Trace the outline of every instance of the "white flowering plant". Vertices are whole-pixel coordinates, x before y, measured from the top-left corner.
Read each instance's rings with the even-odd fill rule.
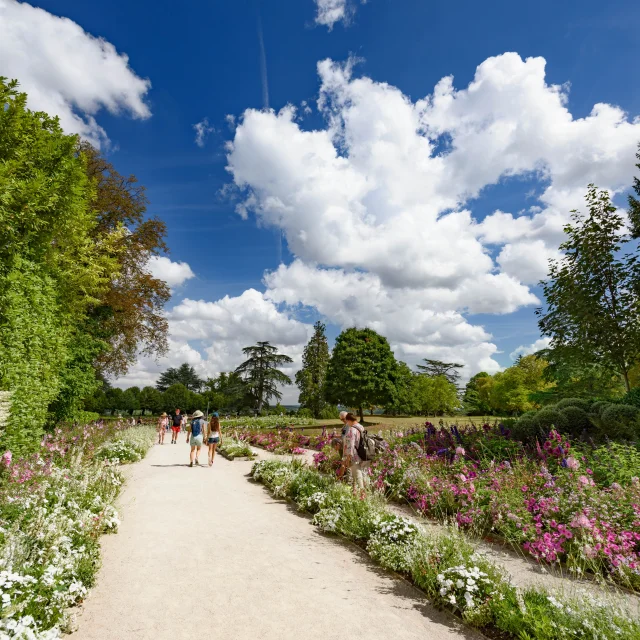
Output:
[[[114,504],[123,482],[122,475],[112,463],[92,454],[103,448],[104,441],[100,441],[93,447],[86,447],[82,439],[74,439],[62,431],[48,438],[41,452],[28,458],[15,459],[4,455],[0,477],[0,640],[51,640],[68,628],[68,610],[82,601],[93,584],[100,564],[99,537],[104,533],[116,531],[120,522]],[[137,429],[138,433],[127,433],[124,442],[149,441],[147,433]]]
[[[493,578],[476,564],[471,563],[470,565],[463,565],[447,568],[436,577],[440,586],[439,594],[442,599],[459,611],[465,619],[472,620],[477,624],[481,620],[490,619],[490,606],[493,599],[501,597],[501,581]]]
[[[375,521],[373,532],[367,544],[367,552],[384,567],[398,571],[409,573],[411,569],[416,540],[420,533],[418,526],[406,517],[388,514]]]

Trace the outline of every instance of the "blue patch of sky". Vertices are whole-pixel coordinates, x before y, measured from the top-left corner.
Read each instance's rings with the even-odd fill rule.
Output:
[[[122,174],[134,173],[147,186],[151,213],[166,220],[172,260],[188,261],[198,276],[180,289],[180,295],[214,300],[226,294],[238,295],[251,286],[262,290],[263,272],[293,259],[284,243],[281,254],[279,233],[257,225],[253,216],[244,222],[234,211],[235,203],[220,196],[220,189],[231,180],[225,168],[224,142],[232,137],[224,116],[239,116],[247,107],[262,108],[263,98],[257,16],[261,15],[272,108],[306,102],[313,108],[318,92],[316,62],[327,57],[343,62],[351,55],[363,58],[356,72],[395,85],[414,100],[427,96],[441,77],[453,75],[456,88],[464,88],[472,80],[476,66],[490,56],[510,51],[547,58],[547,81],[558,84],[571,83],[568,106],[575,117],[587,116],[596,102],[611,102],[634,114],[640,113],[640,84],[633,80],[633,63],[640,53],[640,4],[635,0],[564,0],[541,0],[531,3],[496,0],[488,4],[475,1],[373,0],[360,6],[350,27],[337,26],[332,32],[313,25],[315,7],[312,0],[281,0],[274,2],[251,0],[194,0],[180,4],[166,0],[112,0],[108,3],[78,2],[74,0],[38,0],[39,7],[78,22],[85,30],[110,42],[128,55],[133,70],[152,81],[149,103],[154,116],[145,122],[102,113],[97,117],[115,145],[109,157]],[[486,189],[469,204],[477,220],[498,208],[515,214],[536,201],[528,193],[539,195],[542,186],[535,176],[512,177]],[[492,332],[504,353],[537,337],[530,308],[511,315],[472,317]],[[215,129],[202,149],[195,145],[193,125],[206,117]],[[324,126],[316,111],[303,119],[305,128]],[[444,137],[437,149],[447,150]]]

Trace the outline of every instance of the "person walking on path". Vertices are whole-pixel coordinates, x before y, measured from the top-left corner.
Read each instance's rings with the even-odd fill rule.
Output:
[[[158,428],[157,426],[158,434],[158,444],[164,444],[164,440],[167,424],[168,426],[168,416],[166,412],[163,412],[158,420]]]
[[[191,448],[190,453],[190,462],[189,466],[193,467],[194,463],[199,466],[199,456],[200,450],[203,444],[203,435],[206,424],[204,420],[204,415],[201,410],[196,410],[192,416],[191,423],[187,428],[187,443],[189,443]]]
[[[185,432],[187,427],[187,418],[186,414],[184,414],[182,415],[181,426],[181,432]]]
[[[172,418],[172,437],[171,444],[177,444],[178,436],[180,432],[182,422],[182,418],[181,413],[179,408],[176,408],[174,414]]]
[[[344,438],[342,454],[342,464],[338,472],[340,478],[349,468],[351,472],[352,483],[354,494],[359,494],[362,499],[365,495],[365,491],[364,470],[368,467],[368,462],[362,460],[358,454],[357,450],[361,439],[365,429],[359,424],[356,417],[349,412],[345,417],[347,428]]]
[[[207,431],[208,457],[208,462],[209,466],[212,466],[215,456],[217,446],[222,443],[220,424],[218,415],[214,413],[209,423]]]

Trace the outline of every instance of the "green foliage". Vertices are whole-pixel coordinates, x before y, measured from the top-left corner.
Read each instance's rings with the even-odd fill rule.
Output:
[[[26,109],[26,95],[17,92],[16,84],[0,79],[0,243],[0,350],[0,389],[13,391],[11,420],[0,440],[0,447],[23,452],[36,446],[50,406],[52,420],[71,419],[82,407],[78,399],[93,392],[96,378],[89,361],[104,345],[87,335],[85,320],[87,311],[118,271],[118,244],[124,230],[117,228],[107,237],[95,238],[96,218],[89,205],[93,189],[86,174],[84,160],[77,152],[77,138],[63,133],[57,121],[42,113],[34,113]]]
[[[630,194],[628,198],[629,206],[629,215],[632,237],[636,239],[640,238],[640,177],[634,177],[633,188],[636,195]],[[639,171],[640,169],[640,142],[636,156],[639,162],[636,166]]]
[[[424,365],[416,365],[420,373],[429,377],[445,377],[452,385],[456,386],[460,377],[459,369],[463,369],[464,365],[459,363],[439,361],[440,360],[427,359],[423,359]]]
[[[595,401],[591,406],[589,410],[590,415],[595,417],[600,418],[604,410],[611,406],[613,404],[608,401]]]
[[[259,342],[255,345],[243,348],[243,353],[249,358],[235,369],[235,373],[242,377],[254,400],[256,410],[260,413],[264,404],[273,398],[281,401],[282,395],[279,390],[279,385],[291,384],[291,379],[277,368],[294,361],[288,356],[278,353],[276,348],[266,342]]]
[[[350,407],[358,407],[362,418],[364,406],[387,405],[395,396],[395,378],[397,371],[397,365],[387,339],[370,329],[361,329],[351,328],[344,331],[337,337],[330,362],[326,381],[327,397],[331,402]]]
[[[611,438],[616,438],[633,439],[639,436],[640,430],[638,423],[638,419],[640,415],[640,409],[634,405],[613,404],[602,411],[601,418],[601,429],[603,434]]]
[[[153,387],[147,386],[142,389],[139,398],[140,409],[148,410],[154,413],[158,413],[162,412],[164,404],[163,403],[163,397],[162,393]]]
[[[491,406],[482,397],[480,393],[480,388],[479,384],[482,379],[491,377],[487,372],[481,372],[471,377],[467,384],[463,398],[463,409],[466,414],[472,416],[479,416],[490,415],[492,410]]]
[[[621,400],[622,404],[631,405],[635,406],[640,408],[640,387],[633,387]]]
[[[419,413],[427,415],[441,415],[454,412],[460,405],[455,385],[445,376],[427,377],[419,374],[414,380],[414,392],[415,394],[414,403]]]
[[[199,392],[205,383],[197,374],[194,368],[186,363],[184,363],[177,368],[172,367],[161,374],[156,385],[157,390],[165,392],[173,385],[179,384],[191,391]]]
[[[592,424],[586,411],[579,407],[569,405],[562,409],[556,404],[555,409],[560,411],[566,422],[565,432],[574,436],[580,436],[583,432],[591,429]]]
[[[514,439],[526,443],[533,443],[536,439],[544,436],[536,421],[535,416],[536,412],[531,412],[522,415],[510,428],[511,435]]]
[[[591,184],[586,197],[588,215],[573,211],[572,222],[564,228],[568,238],[560,247],[565,253],[560,260],[550,262],[549,278],[543,285],[547,306],[546,312],[538,308],[539,326],[542,334],[551,338],[551,352],[555,354],[555,359],[576,362],[595,363],[618,372],[630,390],[629,371],[640,358],[640,301],[639,297],[640,263],[636,252],[622,253],[632,238],[625,233],[626,219],[612,202],[607,191],[599,191]]]
[[[547,407],[540,410],[535,416],[533,420],[540,431],[548,433],[553,428],[559,431],[566,431],[569,425],[567,419],[564,414],[553,407]]]
[[[585,412],[585,413],[589,411],[591,404],[588,400],[579,398],[566,398],[561,400],[554,405],[557,410],[562,410],[568,407],[576,407],[580,409]]]
[[[319,418],[323,408],[326,404],[325,397],[325,384],[329,360],[329,351],[327,339],[325,333],[325,325],[319,321],[314,324],[314,333],[304,350],[302,359],[303,365],[294,378],[300,391],[299,402],[302,408],[309,409],[315,418]]]
[[[598,485],[609,486],[615,482],[623,486],[628,485],[640,475],[640,450],[635,446],[612,442],[609,442],[592,450],[585,448],[582,452],[587,459],[587,465],[593,472],[593,479]]]

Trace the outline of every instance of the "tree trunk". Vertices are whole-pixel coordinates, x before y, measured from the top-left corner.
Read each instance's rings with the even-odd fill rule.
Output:
[[[360,422],[363,423],[364,421],[363,407],[361,406],[360,405],[359,410]]]
[[[631,390],[629,378],[629,373],[626,367],[623,371],[623,376],[627,393]]]

